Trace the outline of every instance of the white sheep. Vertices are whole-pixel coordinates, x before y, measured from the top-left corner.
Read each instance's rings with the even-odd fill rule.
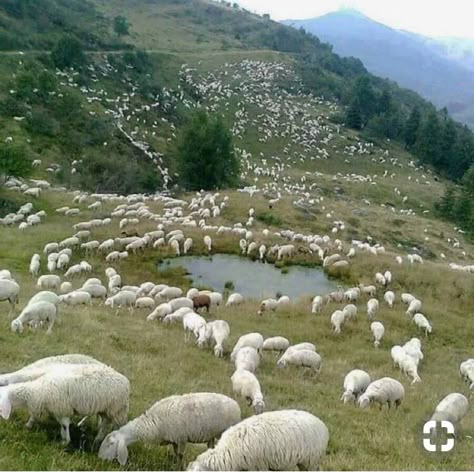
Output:
[[[49,275],[43,275],[38,278],[37,282],[37,286],[42,288],[43,289],[52,289],[56,290],[60,287],[61,280],[59,276],[55,275],[47,274]]]
[[[86,305],[92,305],[92,298],[89,292],[80,290],[76,290],[67,294],[59,296],[60,302],[64,303],[69,306]]]
[[[178,287],[167,287],[162,290],[155,296],[155,300],[158,302],[167,301],[181,297],[183,294],[183,290]]]
[[[44,254],[48,254],[52,252],[56,252],[59,251],[59,244],[55,242],[50,242],[52,243],[47,243],[44,247],[43,252]]]
[[[324,302],[324,298],[321,296],[315,296],[312,301],[312,306],[311,313],[316,314],[321,312]]]
[[[31,427],[35,420],[46,414],[54,416],[61,425],[60,431],[63,442],[67,445],[70,441],[69,426],[72,415],[91,416],[97,415],[102,419],[96,441],[100,441],[104,437],[109,424],[120,426],[126,422],[128,413],[130,385],[128,379],[111,368],[101,364],[73,365],[62,364],[49,371],[37,379],[22,383],[16,383],[0,388],[0,416],[8,420],[13,408],[27,407],[30,415],[27,426]]]
[[[185,297],[181,297],[170,300],[168,303],[173,311],[175,311],[180,308],[184,308],[185,307],[193,309],[194,305],[193,306],[193,301]]]
[[[11,280],[5,279],[0,279],[0,302],[4,301],[8,301],[10,305],[10,313],[13,313],[15,306],[18,302],[20,287],[17,283]]]
[[[206,470],[211,471],[234,470],[295,470],[299,468],[303,470],[319,470],[322,458],[325,454],[329,439],[329,431],[325,424],[318,418],[307,412],[298,410],[281,410],[264,413],[248,418],[225,431],[214,449],[210,449],[199,455],[193,462],[189,464],[187,470],[194,471]]]
[[[237,293],[232,293],[228,298],[227,303],[226,301],[226,306],[234,306],[242,304],[244,300],[244,298],[241,294]]]
[[[376,293],[376,287],[372,285],[368,286],[366,286],[363,284],[359,284],[359,287],[358,287],[361,291],[361,293],[363,293],[371,297],[375,297]]]
[[[393,306],[395,299],[395,295],[393,291],[386,291],[384,295],[384,300],[387,304],[389,308],[393,308]]]
[[[60,286],[59,292],[62,294],[66,294],[71,292],[73,289],[72,283],[70,282],[63,282]]]
[[[153,298],[149,297],[141,297],[137,299],[135,303],[135,308],[140,309],[147,308],[152,310],[155,306],[155,301]]]
[[[205,235],[203,239],[205,245],[207,249],[208,253],[210,253],[212,249],[212,240],[210,236],[206,235]]]
[[[336,310],[331,316],[331,324],[336,334],[340,334],[342,326],[344,324],[345,318],[344,312],[341,310]]]
[[[290,345],[290,343],[288,339],[284,337],[280,336],[274,336],[276,337],[272,337],[265,339],[262,348],[265,352],[265,350],[270,351],[275,351],[282,352],[286,350]]]
[[[53,292],[49,291],[41,291],[37,293],[28,301],[27,305],[30,305],[37,302],[42,301],[46,301],[53,304],[57,306],[59,304],[60,300],[59,301],[59,296]]]
[[[343,383],[344,392],[341,398],[345,404],[351,402],[356,401],[360,395],[364,393],[371,381],[370,376],[367,372],[359,369],[354,369],[347,374],[344,379],[344,385]]]
[[[132,311],[136,301],[136,294],[131,291],[122,291],[109,298],[105,301],[105,306],[111,306],[111,308],[117,307],[117,314],[120,307],[128,307],[130,311]]]
[[[349,304],[344,307],[342,311],[344,315],[344,321],[348,321],[356,318],[357,314],[357,309],[356,305],[352,304]]]
[[[238,352],[241,348],[248,347],[254,347],[261,355],[264,341],[263,336],[257,332],[252,332],[254,333],[249,333],[241,336],[238,340],[233,349],[230,356],[231,361],[234,362],[236,356]]]
[[[183,321],[184,337],[185,343],[190,339],[190,335],[192,332],[197,340],[199,336],[199,330],[206,325],[206,320],[201,316],[194,312],[188,312],[183,316],[182,321]]]
[[[469,406],[468,399],[463,395],[459,393],[451,393],[444,398],[437,406],[430,420],[438,422],[443,421],[449,421],[454,427],[456,433],[460,422],[468,412]]]
[[[260,384],[256,376],[248,370],[244,369],[237,369],[234,373],[231,378],[233,391],[235,395],[240,395],[248,401],[249,406],[251,406],[255,414],[261,414],[265,408],[264,398],[262,393]]]
[[[270,298],[262,301],[259,307],[257,314],[261,316],[266,311],[274,311],[278,308],[278,304],[277,300]]]
[[[280,358],[277,363],[278,368],[282,368],[288,365],[293,365],[301,367],[306,367],[310,369],[315,373],[319,373],[321,369],[321,356],[317,353],[313,351],[306,349],[302,349],[292,350],[290,346]]]
[[[412,295],[413,294],[406,293],[402,293],[401,298],[401,300],[404,304],[409,305],[410,305],[411,302],[417,298]]]
[[[389,409],[393,402],[397,408],[400,405],[404,398],[405,394],[405,390],[402,384],[398,381],[389,377],[385,377],[370,383],[365,392],[358,398],[358,404],[360,408],[367,408],[370,403],[378,403],[381,409],[384,404],[387,403]]]
[[[53,326],[56,320],[57,314],[57,307],[52,303],[45,301],[40,301],[29,304],[25,307],[17,318],[11,322],[11,331],[22,333],[24,325],[32,321],[37,323],[40,322],[49,322],[48,327],[47,334],[51,334]]]
[[[90,283],[92,284],[84,284],[82,288],[80,289],[81,291],[89,293],[92,298],[99,298],[103,300],[107,299],[107,289],[103,285],[94,283]]]
[[[214,348],[214,352],[216,357],[223,357],[224,351],[223,345],[228,338],[230,334],[230,326],[226,321],[222,320],[214,320],[216,321],[208,322],[203,328],[202,326],[199,332],[199,336],[197,341],[198,347],[202,348],[206,344],[215,344]]]
[[[154,311],[147,316],[147,321],[152,321],[158,318],[162,319],[163,318],[173,312],[173,310],[170,304],[168,303],[163,303],[156,307]]]
[[[293,351],[302,350],[310,350],[314,352],[316,352],[316,347],[313,343],[307,342],[304,342],[289,346],[285,352],[286,353]]]
[[[411,301],[407,310],[406,313],[408,316],[412,316],[416,313],[421,311],[422,306],[422,302],[420,300],[416,299],[415,299]]]
[[[34,254],[31,259],[29,268],[29,272],[33,277],[37,277],[39,273],[40,269],[40,257],[38,254]]]
[[[237,353],[234,360],[234,364],[237,369],[249,370],[248,371],[254,374],[260,363],[260,355],[254,347],[247,346],[240,349]]]
[[[465,360],[461,363],[459,368],[460,374],[464,381],[469,383],[471,384],[470,386],[471,390],[474,389],[474,358],[473,358]]]
[[[126,464],[128,457],[128,445],[140,441],[154,442],[159,445],[172,444],[176,454],[181,458],[183,454],[186,443],[207,443],[210,447],[218,437],[227,429],[240,421],[241,417],[240,407],[235,400],[221,394],[213,393],[193,393],[182,395],[176,395],[165,398],[157,402],[143,414],[107,436],[101,445],[99,451],[99,458],[110,461],[116,459],[122,466]]]
[[[368,319],[370,320],[374,318],[377,313],[379,307],[379,303],[377,299],[371,298],[367,303],[367,311]]]
[[[381,322],[375,321],[371,323],[370,328],[373,335],[374,341],[374,345],[377,349],[379,347],[381,339],[382,339],[385,331],[384,325]]]
[[[418,327],[424,330],[425,332],[425,336],[432,332],[432,327],[430,323],[426,317],[422,314],[420,313],[416,313],[413,317],[413,321],[416,325]]]

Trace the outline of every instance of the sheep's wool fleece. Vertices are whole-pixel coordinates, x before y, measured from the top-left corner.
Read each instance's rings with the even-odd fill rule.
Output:
[[[222,436],[215,448],[209,450],[198,456],[195,462],[190,464],[189,469],[193,469],[193,465],[197,466],[196,470],[202,470],[199,466],[212,470],[295,470],[295,466],[302,465],[307,470],[318,470],[321,458],[325,453],[329,439],[329,432],[325,424],[318,418],[307,412],[298,410],[283,410],[263,413],[249,418],[227,430]]]
[[[159,440],[161,444],[174,443],[205,443],[219,436],[228,428],[241,420],[240,408],[237,402],[225,395],[214,393],[193,393],[181,395],[174,395],[157,402],[143,414],[123,427],[128,430],[132,428],[137,439],[148,441]]]

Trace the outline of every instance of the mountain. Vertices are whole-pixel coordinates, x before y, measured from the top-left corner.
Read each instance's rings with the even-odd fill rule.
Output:
[[[454,118],[474,127],[474,75],[468,67],[474,63],[469,53],[463,61],[461,43],[436,41],[413,33],[394,29],[373,20],[359,12],[352,10],[341,10],[317,18],[302,20],[287,20],[282,23],[303,29],[332,44],[336,53],[345,56],[352,56],[360,59],[368,70],[376,75],[392,79],[400,85],[414,90],[440,107],[447,107]],[[457,44],[456,48],[448,45]]]
[[[474,72],[474,38],[441,37],[439,38],[427,38],[426,44],[433,49],[436,53],[453,60],[457,62],[462,66],[468,68]]]

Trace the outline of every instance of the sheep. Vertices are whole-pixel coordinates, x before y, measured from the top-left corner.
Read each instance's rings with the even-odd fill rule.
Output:
[[[412,384],[416,383],[421,381],[421,380],[418,374],[418,363],[415,358],[411,356],[407,353],[403,347],[398,346],[394,346],[391,351],[392,359],[394,360],[394,364],[398,366],[406,375],[412,377]]]
[[[277,301],[277,310],[286,307],[284,306],[289,306],[291,303],[291,301],[289,297],[284,295],[284,296],[279,297]]]
[[[11,331],[22,333],[24,324],[34,321],[36,322],[45,321],[49,323],[48,325],[47,334],[51,334],[53,326],[56,320],[57,314],[57,309],[55,305],[46,301],[39,301],[28,305],[24,308],[18,317],[11,322]]]
[[[234,363],[237,370],[240,369],[248,370],[254,374],[260,363],[260,355],[254,347],[247,346],[240,349],[237,353],[234,359]]]
[[[185,254],[186,255],[191,249],[193,245],[193,240],[192,238],[188,238],[184,241],[183,248],[183,254]]]
[[[387,270],[383,275],[385,279],[386,283],[384,284],[387,285],[391,284],[393,277],[391,272]]]
[[[30,261],[29,272],[30,273],[32,277],[37,277],[39,273],[40,269],[40,258],[38,254],[34,254]]]
[[[8,280],[13,281],[12,275],[10,271],[5,269],[4,270],[0,270],[0,280]]]
[[[193,305],[193,301],[185,297],[181,297],[170,300],[169,302],[168,302],[172,310],[172,311],[176,311],[177,309],[185,307],[193,309],[194,303]]]
[[[157,307],[155,309],[151,314],[147,316],[147,321],[152,321],[156,319],[156,318],[160,318],[161,319],[170,314],[174,311],[173,310],[169,303],[165,303],[161,304]]]
[[[234,306],[242,304],[244,300],[244,298],[241,294],[237,293],[232,293],[228,298],[227,303],[226,301],[226,306]]]
[[[181,297],[183,294],[183,290],[178,287],[166,287],[155,296],[155,300],[158,302],[165,301],[167,301]]]
[[[373,319],[377,312],[379,307],[379,303],[377,299],[371,298],[367,303],[367,315],[369,320]]]
[[[221,305],[223,298],[221,293],[217,292],[210,292],[212,293],[208,293],[208,295],[211,299],[211,305],[216,307]]]
[[[417,298],[408,293],[402,293],[401,297],[401,301],[405,304],[408,305],[410,305],[411,302]]]
[[[115,289],[118,289],[122,284],[121,276],[119,274],[115,274],[110,277],[108,283],[108,289],[109,293],[113,293]]]
[[[459,368],[460,374],[464,381],[469,383],[471,384],[470,388],[474,390],[474,359],[468,359],[466,360],[461,363]]]
[[[171,313],[167,315],[163,318],[162,319],[163,324],[171,324],[175,323],[180,322],[182,323],[183,317],[188,313],[193,313],[193,309],[186,307],[182,307],[172,313]],[[200,328],[203,329],[205,328]]]
[[[316,352],[316,347],[313,343],[307,342],[303,342],[293,345],[289,346],[285,352],[286,353],[288,353],[292,351],[303,350],[310,350],[314,352]]]
[[[153,298],[149,297],[139,297],[141,298],[137,298],[135,304],[135,308],[140,309],[146,308],[151,309],[155,308],[155,302]]]
[[[293,245],[283,245],[278,248],[277,257],[278,260],[282,260],[281,259],[286,257],[288,258],[292,257],[293,254],[295,250],[295,246]]]
[[[324,302],[324,298],[321,296],[315,296],[312,301],[312,306],[311,313],[316,314],[321,312]]]
[[[61,280],[59,276],[55,275],[43,275],[38,278],[37,282],[37,286],[43,289],[52,289],[56,290],[58,289],[61,282]]]
[[[107,436],[101,444],[98,455],[100,459],[111,461],[115,459],[123,466],[127,463],[128,455],[127,447],[134,442],[143,441],[152,441],[159,445],[172,444],[176,455],[181,460],[186,443],[208,443],[209,446],[213,445],[215,439],[231,426],[239,422],[241,418],[240,407],[236,401],[224,395],[215,393],[192,393],[181,395],[176,395],[165,398],[157,402],[143,414]]]
[[[459,393],[451,393],[444,398],[437,406],[430,420],[438,422],[443,421],[448,421],[455,427],[455,434],[457,432],[460,421],[466,416],[469,408],[469,403],[467,398],[463,395]]]
[[[344,379],[344,385],[343,383],[344,392],[342,395],[341,399],[345,404],[351,402],[355,402],[361,394],[363,394],[366,390],[371,381],[370,376],[367,372],[358,369],[354,369],[347,374]]]
[[[95,441],[100,441],[105,435],[109,422],[119,427],[126,422],[128,413],[130,385],[128,379],[111,368],[102,364],[70,365],[61,364],[37,379],[22,383],[17,383],[0,388],[0,414],[4,419],[8,419],[13,408],[22,407],[27,407],[30,415],[27,426],[31,427],[35,421],[47,413],[54,416],[60,424],[61,438],[66,445],[70,442],[69,425],[71,416],[78,414],[84,416],[91,416],[98,415],[102,420]]]
[[[96,278],[88,278],[83,284],[83,288],[94,285],[102,286],[102,282],[100,279]]]
[[[207,249],[208,253],[210,253],[212,249],[212,240],[210,236],[206,235],[205,235],[203,239],[205,245]]]
[[[175,255],[179,257],[180,255],[180,251],[179,242],[176,240],[174,239],[169,242],[169,245],[174,252]],[[135,243],[130,243],[133,244]],[[128,250],[128,245],[127,248]]]
[[[130,291],[121,291],[113,296],[106,299],[105,304],[107,306],[111,306],[111,308],[117,307],[117,314],[120,307],[129,307],[129,310],[132,311],[136,301],[136,296],[134,292]]]
[[[103,300],[107,298],[107,288],[100,284],[84,284],[82,288],[80,290],[84,292],[86,292],[90,294],[91,298],[99,298]]]
[[[403,400],[405,395],[405,390],[402,384],[398,381],[389,377],[384,377],[369,384],[365,392],[358,398],[358,404],[360,408],[367,408],[370,403],[378,403],[381,409],[384,404],[387,403],[389,410],[393,402],[397,408]]]
[[[384,325],[381,322],[375,321],[371,323],[370,328],[374,338],[374,345],[377,349],[379,347],[380,343],[385,331]]]
[[[416,313],[421,311],[422,306],[422,302],[420,300],[416,299],[415,299],[411,301],[407,310],[406,313],[408,316],[412,316]]]
[[[53,304],[57,306],[58,305],[60,300],[59,299],[58,295],[53,292],[49,291],[41,291],[37,293],[28,301],[27,305],[30,305],[37,302],[42,301],[46,301]]]
[[[192,332],[197,340],[199,336],[199,330],[207,324],[204,318],[196,313],[192,312],[184,314],[183,319],[184,339],[186,343],[190,339],[190,335]]]
[[[355,319],[357,315],[357,309],[356,305],[352,304],[349,304],[344,307],[342,311],[344,315],[344,322],[350,320]]]
[[[59,251],[59,244],[55,242],[50,242],[52,243],[47,243],[44,247],[43,252],[44,254],[48,254],[50,253]]]
[[[262,351],[262,347],[264,342],[264,338],[261,334],[257,332],[253,332],[240,336],[231,353],[230,358],[233,363],[238,352],[241,348],[248,347],[252,347],[256,349],[261,355]]]
[[[211,304],[211,297],[205,294],[199,294],[192,299],[193,305],[193,307],[197,313],[200,308],[206,308],[207,313],[209,313],[210,306]]]
[[[14,313],[15,306],[18,302],[19,297],[20,287],[17,283],[11,280],[4,279],[0,279],[0,302],[4,301],[8,301],[10,305],[10,313]]]
[[[273,299],[274,298],[270,298],[262,301],[260,305],[259,309],[257,313],[258,315],[262,316],[265,311],[275,311],[277,308],[278,304],[277,300]]]
[[[214,353],[216,357],[223,357],[224,351],[224,343],[228,338],[230,334],[230,326],[226,321],[222,320],[214,320],[216,321],[208,322],[205,326],[200,329],[197,344],[198,342],[198,347],[202,348],[205,343],[215,343],[214,349]]]
[[[403,348],[405,352],[415,360],[417,364],[424,358],[421,348],[421,341],[417,338],[413,338],[408,341],[408,342],[404,344]]]
[[[389,308],[393,308],[393,306],[395,299],[395,295],[393,291],[386,291],[384,294],[384,300],[387,304]]]
[[[387,283],[385,278],[384,275],[378,272],[375,275],[375,282],[383,286],[385,286]]]
[[[425,336],[429,336],[427,335],[432,332],[432,327],[430,323],[424,315],[420,313],[416,313],[413,317],[413,321],[416,325],[418,327],[424,330],[425,332]]]
[[[286,350],[290,345],[290,344],[289,340],[283,337],[279,336],[274,336],[276,337],[272,337],[265,339],[265,340],[262,347],[263,350],[271,351],[275,351],[282,352]]]
[[[73,289],[71,282],[63,282],[60,286],[59,292],[64,295],[65,294],[70,293]]]
[[[336,334],[338,334],[341,332],[341,328],[345,320],[345,316],[343,311],[339,310],[336,310],[331,316],[331,324]]]
[[[60,302],[64,303],[69,306],[86,305],[92,305],[91,299],[92,300],[90,293],[80,290],[76,290],[74,291],[60,296]]]
[[[321,371],[321,356],[317,353],[313,351],[305,349],[291,350],[291,346],[280,358],[277,363],[278,368],[282,368],[288,365],[292,365],[311,368],[310,369],[317,374]]]
[[[69,247],[70,248],[77,246],[81,243],[80,242],[79,238],[73,236],[63,240],[59,243],[59,247],[61,248],[65,248]]]
[[[303,470],[319,470],[322,458],[325,454],[329,439],[329,432],[325,424],[318,418],[307,412],[299,410],[281,410],[264,413],[250,417],[225,431],[214,449],[210,449],[201,454],[192,462],[188,465],[187,470],[192,471],[207,470],[211,471],[230,470],[295,470],[299,468]]]
[[[53,356],[41,359],[25,366],[17,371],[0,375],[0,386],[3,386],[16,383],[27,382],[35,379],[54,369],[57,365],[70,364],[102,364],[101,362],[89,356],[78,354],[67,354],[65,355]]]
[[[363,293],[371,297],[375,297],[376,293],[376,287],[372,285],[370,286],[366,286],[363,284],[359,284],[359,288],[361,291],[361,293]]]
[[[254,373],[244,369],[237,369],[231,377],[232,386],[234,394],[244,397],[248,402],[249,406],[251,406],[255,414],[260,414],[264,411],[265,405],[264,400],[259,381],[258,380]]]

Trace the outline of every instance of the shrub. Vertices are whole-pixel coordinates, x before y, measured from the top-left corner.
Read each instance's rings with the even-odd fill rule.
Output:
[[[32,171],[32,161],[25,147],[20,145],[8,144],[0,146],[0,177],[1,181],[5,181],[8,177],[27,177]]]

